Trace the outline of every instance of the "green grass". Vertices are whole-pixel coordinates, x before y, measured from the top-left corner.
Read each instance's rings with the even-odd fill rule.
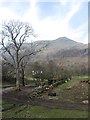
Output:
[[[64,90],[65,89],[71,86],[72,87],[76,85],[76,84],[82,80],[87,80],[88,78],[88,76],[75,76],[71,79],[73,80],[68,81],[68,82],[58,86],[56,89]]]
[[[74,86],[82,80],[88,80],[88,76],[74,76],[71,80],[66,83],[63,84],[58,86],[57,89],[60,88],[60,90],[62,90],[66,89],[66,88],[71,86],[72,88]]]
[[[46,107],[38,106],[22,105],[18,106],[16,106],[13,108],[4,112],[2,112],[3,119],[4,118],[87,118],[88,116],[88,112],[86,111],[76,110],[72,110],[56,109],[51,109]],[[6,101],[4,102],[3,103],[4,107],[7,108],[11,107],[12,105],[12,103]]]
[[[14,106],[13,105],[13,104],[9,102],[4,100],[4,102],[2,99],[2,108],[4,109],[8,109]]]
[[[81,103],[83,100],[87,100],[88,98],[88,84],[86,83],[82,83],[79,81],[83,80],[87,80],[88,78],[88,76],[75,76],[71,79],[73,80],[68,81],[68,82],[58,86],[53,89],[54,92],[56,92],[57,96],[52,98],[53,99],[57,99],[59,101],[64,101],[73,102],[77,102]],[[44,99],[50,99],[50,98],[47,93],[43,94],[41,97]]]
[[[3,108],[5,109],[9,109],[7,110],[2,113],[4,119],[5,118],[13,118],[11,117],[16,118],[86,118],[88,117],[88,113],[87,111],[77,110],[73,110],[57,109],[51,109],[46,107],[38,106],[23,105],[15,106],[13,108],[13,104],[7,101],[4,101],[3,99]],[[55,93],[59,93],[58,98],[58,100],[64,101],[68,101],[73,102],[73,101],[82,102],[83,99],[86,99],[86,97],[88,93],[87,84],[85,83],[80,83],[81,80],[86,80],[89,78],[86,76],[76,76],[71,79],[73,80],[68,81],[68,82],[61,85],[60,85],[54,89],[57,92]],[[42,97],[46,99],[48,99],[48,98],[47,94],[43,94]],[[69,87],[71,86],[71,89],[69,90],[66,89]],[[84,94],[84,95],[82,94],[83,92]],[[83,84],[83,88],[82,86]]]
[[[1,113],[2,107],[2,99],[0,95],[0,119],[2,116],[2,111]]]
[[[87,83],[83,83],[79,82],[82,80],[86,80],[89,78],[84,76],[83,77],[79,76],[75,76],[77,77],[73,77],[72,80],[68,81],[69,82],[62,84],[64,85],[61,85],[56,88],[55,89],[56,92],[59,93],[59,100],[60,100],[67,101],[65,100],[72,102],[82,102],[83,100],[87,100],[88,98],[88,84]],[[67,89],[70,87],[71,87],[71,89]]]

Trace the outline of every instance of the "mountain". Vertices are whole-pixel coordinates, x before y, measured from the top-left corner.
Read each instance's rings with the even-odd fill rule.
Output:
[[[38,53],[37,54],[32,56],[30,60],[31,61],[35,62],[36,61],[47,61],[47,59],[49,60],[53,60],[57,61],[57,62],[65,59],[66,61],[67,59],[71,62],[73,62],[74,59],[78,61],[77,62],[80,62],[82,59],[83,57],[83,62],[88,60],[86,60],[88,56],[88,45],[86,44],[80,43],[65,37],[59,37],[61,38],[57,38],[56,40],[46,40],[36,41],[32,43],[32,46],[31,43],[24,43],[22,47],[22,49],[20,53],[20,55],[25,54],[26,51],[30,51],[32,47],[34,51],[35,50],[38,50],[42,48],[42,50]],[[85,61],[84,59],[85,57]],[[78,60],[77,59],[78,57]]]
[[[65,37],[61,37],[55,40],[44,40],[33,42],[32,44],[30,43],[24,43],[20,52],[19,53],[20,57],[24,54],[26,54],[32,50],[32,51],[35,50],[40,50],[42,47],[42,50],[35,55],[30,56],[30,59],[28,59],[26,57],[25,61],[27,59],[28,63],[27,69],[27,73],[29,72],[32,62],[34,62],[38,61],[42,63],[42,64],[46,63],[51,60],[52,60],[58,65],[61,67],[62,67],[68,70],[73,73],[74,73],[74,72],[78,74],[78,72],[83,71],[83,75],[85,71],[87,74],[88,72],[88,56],[90,55],[90,51],[88,48],[88,44],[86,44],[80,43]],[[5,55],[7,56],[8,60],[12,62],[12,61],[6,53]],[[89,54],[88,55],[88,50],[89,50]],[[12,49],[11,51],[13,51]],[[13,54],[14,56],[14,53]]]
[[[37,48],[38,45],[38,48],[43,47],[46,45],[47,45],[42,51],[35,56],[33,57],[33,61],[36,60],[34,61],[39,60],[46,60],[48,55],[49,59],[60,59],[64,57],[78,57],[87,56],[88,54],[88,45],[86,44],[80,43],[65,37],[61,37],[55,40],[49,40],[51,41],[47,40],[43,41],[44,40],[40,41],[37,41],[33,43],[35,48]]]

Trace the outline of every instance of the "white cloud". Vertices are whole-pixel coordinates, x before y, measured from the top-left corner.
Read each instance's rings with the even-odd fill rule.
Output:
[[[66,15],[65,19],[66,21],[64,22],[69,22],[69,20],[73,17],[75,13],[77,13],[80,8],[82,3],[71,3],[71,8],[68,14]]]
[[[78,2],[89,2],[89,0],[59,0],[61,3],[65,5],[68,2],[76,3],[77,2],[78,3]],[[56,0],[56,1],[58,1]],[[48,1],[48,0],[47,0]],[[55,1],[55,0],[54,1]]]
[[[75,29],[74,29],[71,27],[69,22],[72,17],[73,17],[75,13],[77,13],[80,8],[80,7],[82,3],[78,3],[74,4],[76,3],[73,4],[72,2],[71,7],[71,8],[67,15],[66,15],[64,19],[61,20],[61,18],[58,18],[56,21],[53,17],[49,17],[45,19],[42,21],[38,20],[40,19],[35,19],[38,21],[36,25],[36,30],[38,34],[38,39],[48,39],[46,40],[51,39],[55,39],[59,37],[65,36],[70,38],[74,40],[76,40],[80,42],[84,42],[87,43],[87,41],[85,39],[87,35],[87,33],[85,36],[86,31],[84,31],[84,30],[86,26],[86,24],[83,25],[85,26],[82,25],[79,27]],[[36,12],[37,17],[39,15],[37,15],[38,13]]]
[[[27,21],[34,25],[36,25],[38,22],[38,9],[36,5],[37,1],[38,0],[34,0],[31,2],[30,0],[30,7],[24,15],[23,18],[24,21]]]
[[[85,42],[86,44],[87,38],[87,33],[86,31],[87,23],[83,25],[78,27],[79,28],[75,28],[75,29],[70,26],[70,20],[79,10],[82,4],[81,2],[75,2],[75,1],[70,3],[70,12],[69,10],[64,18],[60,18],[60,15],[59,17],[57,16],[58,19],[54,18],[54,16],[45,18],[42,21],[39,17],[38,14],[40,9],[38,8],[37,4],[38,0],[34,0],[32,1],[30,0],[30,7],[27,11],[22,17],[21,19],[14,11],[13,11],[9,8],[4,7],[2,8],[1,6],[0,11],[0,16],[1,20],[15,19],[19,19],[23,21],[30,22],[34,28],[36,33],[38,34],[37,40],[38,39],[55,39],[59,37],[65,36],[74,40],[76,40],[80,42],[81,40],[81,42]],[[64,0],[62,3],[62,5],[67,5],[66,0]]]
[[[14,12],[9,9],[10,8],[2,7],[4,8],[0,8],[0,18],[1,22],[3,20],[9,20],[10,19],[17,18],[17,17]]]

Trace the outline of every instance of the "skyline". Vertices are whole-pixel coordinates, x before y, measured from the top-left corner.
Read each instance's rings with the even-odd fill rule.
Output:
[[[5,20],[9,20],[13,19],[18,20],[25,22],[27,22],[31,24],[34,30],[37,35],[37,39],[36,37],[35,40],[52,40],[56,39],[60,37],[67,37],[78,42],[87,43],[88,43],[88,0],[75,1],[75,0],[72,2],[69,0],[67,3],[66,0],[56,0],[56,2],[52,0],[53,1],[49,0],[49,2],[46,1],[48,0],[44,0],[42,3],[40,0],[32,0],[34,1],[28,0],[6,0],[1,0],[0,5],[0,24]]]

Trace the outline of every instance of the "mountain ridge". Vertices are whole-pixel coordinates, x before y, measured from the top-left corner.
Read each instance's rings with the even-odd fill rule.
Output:
[[[39,53],[35,56],[33,57],[35,61],[36,60],[41,60],[39,59],[43,60],[46,60],[47,56],[48,55],[50,59],[56,59],[56,58],[60,59],[62,57],[75,57],[82,56],[80,57],[85,56],[89,55],[88,54],[88,45],[83,43],[77,42],[66,37],[62,37],[58,38],[54,40],[44,40],[44,41],[42,40],[33,42],[34,46],[36,43],[37,45],[42,47],[45,46],[46,43],[48,45]]]
[[[35,55],[30,56],[30,60],[28,62],[30,63],[38,61],[41,62],[48,62],[48,60],[52,60],[59,64],[59,63],[63,63],[63,65],[71,66],[73,65],[78,66],[78,65],[82,66],[83,65],[88,66],[88,44],[80,43],[72,40],[68,38],[64,37],[65,38],[59,38],[55,40],[50,40],[50,41],[48,40],[36,41],[32,43],[33,47],[32,46],[33,50],[36,50],[42,48],[44,49],[42,50]],[[21,56],[24,54],[22,53],[27,54],[27,52],[31,51],[31,43],[24,43],[22,47],[20,52],[20,56]],[[10,60],[9,56],[7,56],[9,60]],[[68,42],[65,42],[66,41]]]
[[[44,40],[43,42],[43,40],[32,42],[32,46],[31,45],[31,43],[24,43],[21,49],[23,49],[23,47],[26,51],[29,50],[30,52],[31,48],[31,46],[34,50],[36,50],[42,48],[44,49],[40,51],[42,52],[37,53],[34,57],[33,55],[33,59],[39,60],[39,59],[46,59],[47,55],[51,58],[55,58],[54,57],[59,59],[60,57],[64,56],[64,57],[83,56],[88,55],[88,45],[83,43],[77,42],[66,37],[60,37],[54,40]],[[36,58],[40,58],[38,59]]]

